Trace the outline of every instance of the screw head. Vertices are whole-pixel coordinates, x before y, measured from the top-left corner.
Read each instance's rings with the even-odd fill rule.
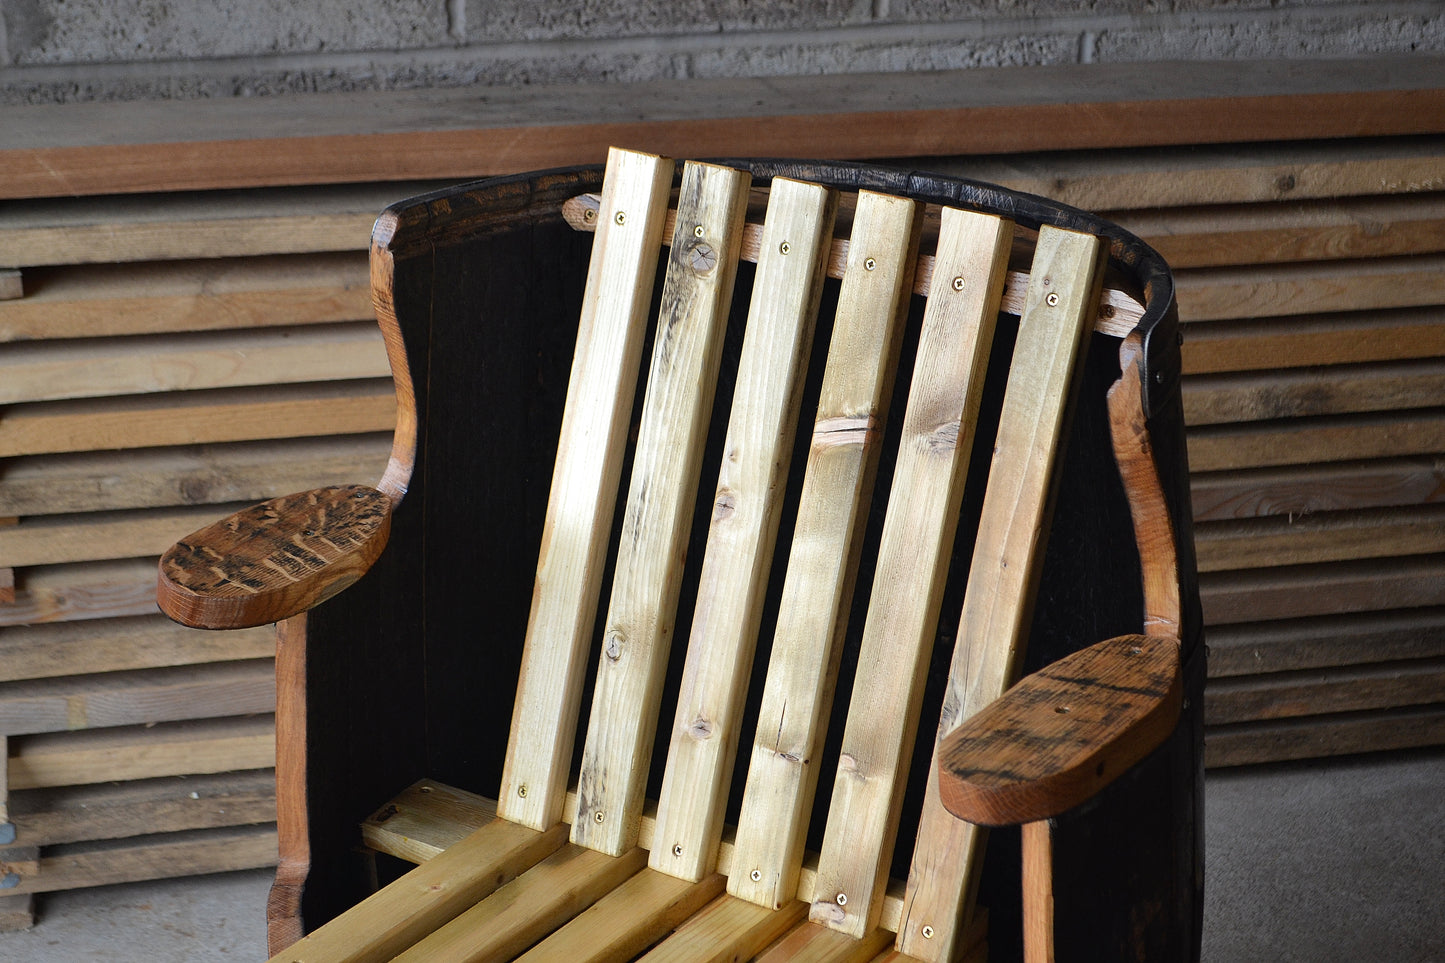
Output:
[[[758,882],[761,880],[762,876],[760,869],[754,869],[749,873],[750,879],[754,882]]]
[[[1047,304],[1052,307],[1058,305],[1059,301],[1059,295],[1054,292],[1050,292],[1045,299]]]
[[[782,241],[779,246],[779,250],[780,254],[787,255],[790,251],[790,243],[787,241]]]
[[[875,259],[870,257],[865,260],[864,265],[866,271],[873,271],[876,267],[876,263]]]
[[[697,224],[694,228],[693,232],[695,237],[700,238],[704,237],[704,228],[701,224]]]
[[[604,820],[604,815],[603,811],[596,811],[594,814],[594,819],[597,823],[601,824]]]
[[[517,789],[517,795],[522,798],[526,798],[527,794],[527,785],[519,785]]]
[[[586,208],[583,213],[583,219],[586,221],[594,221],[597,217],[597,211],[591,208]]]
[[[953,290],[960,292],[964,290],[966,283],[964,278],[960,276],[953,279],[952,284]]]
[[[681,857],[683,853],[683,847],[679,844],[675,844],[672,848],[672,854],[676,857]]]
[[[921,934],[924,939],[932,939],[934,935],[934,928],[930,925],[924,925],[921,930]]]
[[[614,220],[617,225],[621,225],[625,224],[626,218],[625,212],[619,211],[615,215]]]
[[[847,894],[841,892],[836,895],[835,900],[840,907],[847,905],[848,899]]]

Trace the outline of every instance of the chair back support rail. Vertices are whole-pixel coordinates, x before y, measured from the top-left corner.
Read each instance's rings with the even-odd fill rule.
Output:
[[[604,171],[562,171],[482,182],[395,205],[379,218],[372,245],[373,296],[390,355],[401,409],[390,466],[380,482],[278,498],[188,537],[162,559],[159,598],[172,617],[217,628],[283,619],[278,662],[278,788],[283,855],[270,911],[276,960],[841,958],[1008,959],[1018,945],[1017,834],[995,842],[985,875],[984,831],[943,808],[936,745],[1030,671],[1114,635],[1166,646],[1183,669],[1184,712],[1154,726],[1162,745],[1050,816],[1059,959],[1197,959],[1200,906],[1198,695],[1203,659],[1189,534],[1172,283],[1157,255],[1118,228],[1068,208],[964,181],[845,165],[675,162],[614,148]],[[421,774],[495,796],[497,817],[359,903],[342,867],[360,816]]]

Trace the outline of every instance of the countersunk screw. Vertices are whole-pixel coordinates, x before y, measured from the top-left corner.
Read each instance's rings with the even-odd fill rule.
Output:
[[[876,263],[875,259],[870,257],[865,260],[864,265],[866,271],[873,271],[876,267]]]
[[[594,815],[595,821],[600,824],[604,821],[604,811],[596,811]]]
[[[619,211],[615,215],[614,220],[617,225],[621,225],[625,224],[626,218],[625,212]]]
[[[586,208],[583,213],[583,219],[586,221],[592,221],[596,219],[597,215],[597,211],[591,208]]]
[[[700,224],[696,225],[693,232],[695,237],[700,238],[704,236],[704,226]]]
[[[966,282],[964,278],[960,276],[961,277],[955,277],[952,282],[952,286],[954,290],[960,292],[964,290]]]
[[[932,939],[934,935],[934,928],[930,925],[926,925],[922,927],[921,934],[924,939]]]
[[[750,879],[754,882],[758,882],[761,880],[762,876],[760,869],[754,869],[749,873]]]
[[[1051,307],[1059,305],[1059,294],[1052,292],[1046,296],[1046,303]]]
[[[681,857],[683,852],[682,844],[675,844],[672,848],[672,852],[675,857]]]
[[[517,789],[518,796],[522,798],[526,798],[527,794],[527,785],[520,785]]]
[[[847,905],[848,899],[846,893],[839,892],[835,898],[837,904],[841,907]]]
[[[779,246],[779,252],[784,255],[787,255],[790,251],[790,243],[787,241],[783,241]]]

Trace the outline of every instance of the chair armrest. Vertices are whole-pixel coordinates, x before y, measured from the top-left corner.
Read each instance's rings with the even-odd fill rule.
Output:
[[[219,629],[242,628],[278,621],[304,611],[345,589],[368,570],[385,547],[390,531],[392,499],[378,490],[363,486],[336,486],[279,497],[243,510],[187,536],[164,553],[159,564],[157,600],[162,611],[173,620],[192,627]]]
[[[946,737],[940,750],[939,785],[941,803],[954,815],[978,825],[1001,826],[1049,819],[1087,801],[1164,741],[1175,726],[1181,710],[1182,681],[1178,641],[1172,638],[1134,635],[1111,639],[1074,653],[1030,675]]]

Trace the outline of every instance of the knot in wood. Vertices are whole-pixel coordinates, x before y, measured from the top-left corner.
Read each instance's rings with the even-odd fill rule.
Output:
[[[736,509],[736,498],[732,492],[724,490],[719,492],[715,500],[713,517],[715,521],[721,521],[733,515]]]
[[[687,734],[696,741],[704,741],[710,738],[714,730],[714,724],[707,719],[697,718],[686,729]]]
[[[608,660],[612,662],[616,662],[620,660],[625,639],[621,632],[614,630],[607,634],[604,644],[604,653]]]
[[[956,420],[938,426],[928,435],[925,443],[928,451],[932,453],[943,454],[949,454],[957,447],[960,428],[960,423]]]
[[[705,242],[698,241],[689,245],[685,253],[685,260],[690,269],[697,275],[702,276],[709,274],[716,268],[718,257],[714,248]]]

